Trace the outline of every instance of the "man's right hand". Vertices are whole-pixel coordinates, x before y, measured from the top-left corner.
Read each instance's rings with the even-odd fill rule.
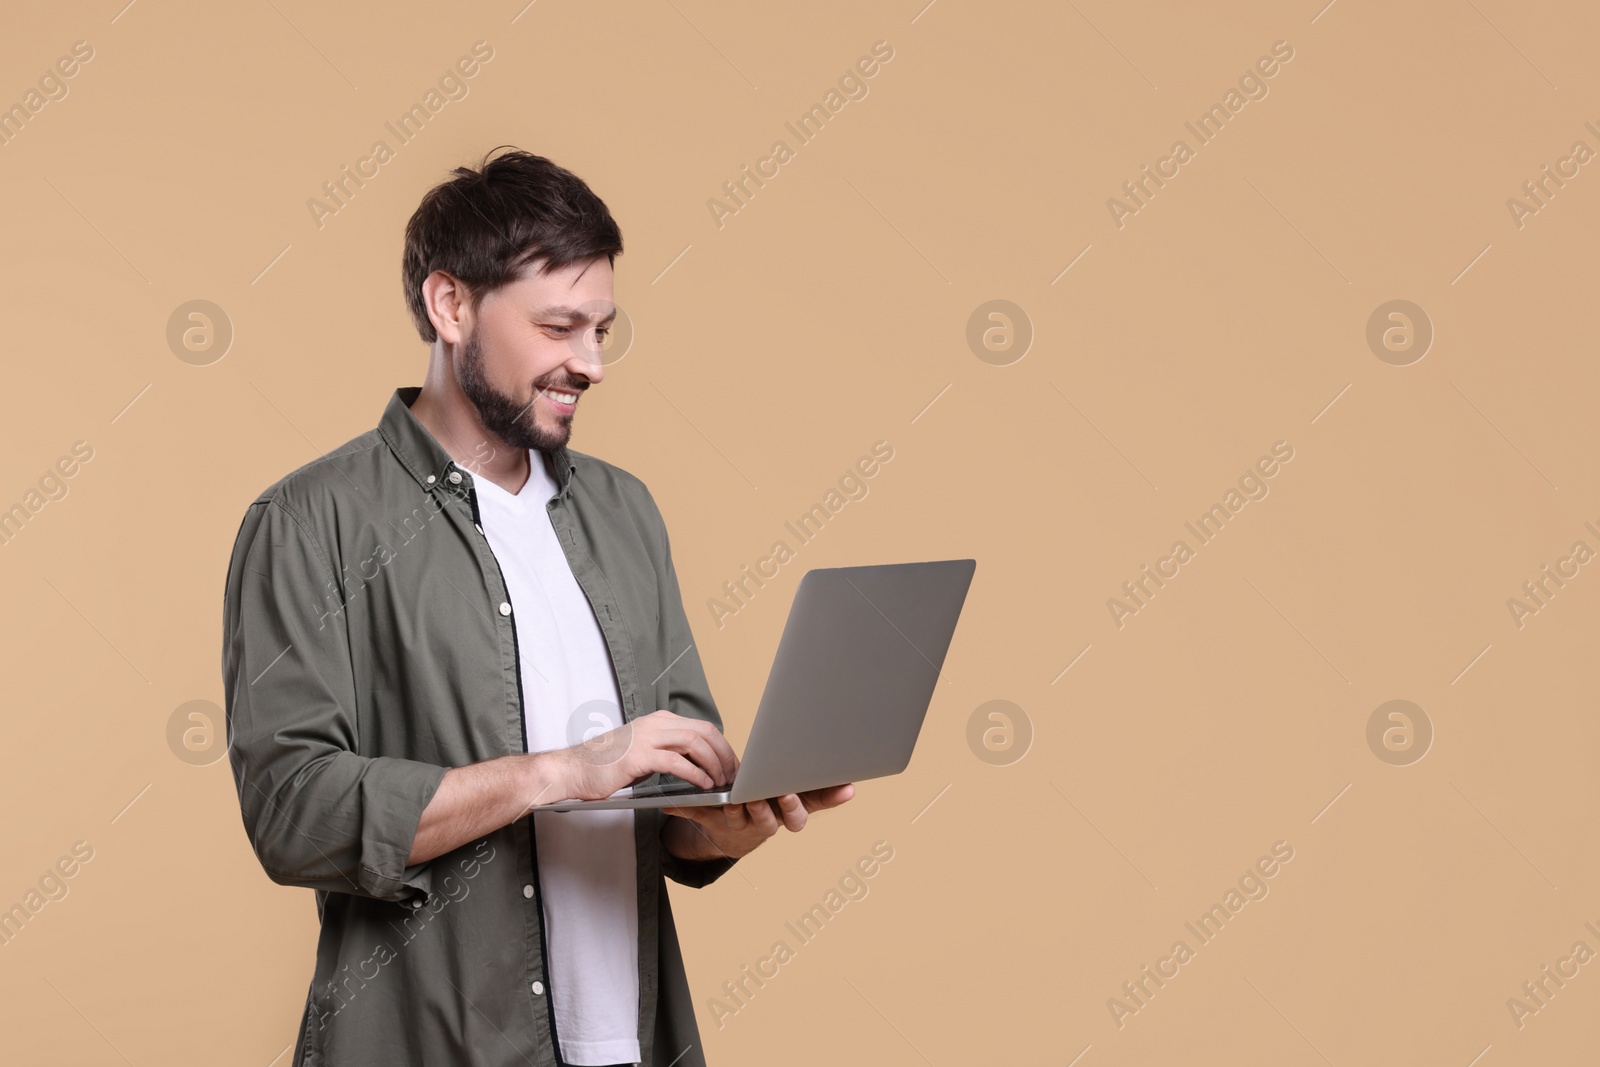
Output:
[[[600,800],[652,773],[669,773],[706,789],[723,787],[732,782],[740,761],[719,729],[709,721],[682,716],[662,708],[555,754],[560,760],[565,780],[564,799]]]

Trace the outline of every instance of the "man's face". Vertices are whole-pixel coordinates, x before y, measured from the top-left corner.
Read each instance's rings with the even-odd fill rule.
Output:
[[[613,298],[613,268],[604,256],[548,274],[537,273],[538,263],[525,268],[520,279],[484,296],[472,321],[458,363],[458,382],[487,430],[513,448],[552,451],[568,444],[575,409],[583,392],[602,380],[601,347],[615,313]]]

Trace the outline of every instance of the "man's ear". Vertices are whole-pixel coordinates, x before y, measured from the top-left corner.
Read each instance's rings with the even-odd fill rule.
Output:
[[[466,319],[472,314],[468,302],[469,292],[463,282],[443,270],[435,270],[422,282],[422,293],[424,306],[440,339],[451,345],[460,345],[468,334]]]

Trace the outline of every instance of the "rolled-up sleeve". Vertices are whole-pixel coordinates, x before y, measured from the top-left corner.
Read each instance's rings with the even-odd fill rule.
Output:
[[[422,903],[432,891],[430,864],[406,865],[418,825],[447,768],[411,760],[361,755],[354,679],[341,590],[333,564],[302,518],[276,498],[251,503],[240,528],[229,565],[224,602],[223,670],[229,752],[247,836],[266,873],[276,883],[399,902]]]
[[[722,732],[723,725],[709,686],[684,607],[664,521],[652,498],[650,503],[660,540],[659,607],[670,665],[665,672],[666,701],[662,706],[676,714],[710,721]],[[736,861],[730,857],[707,860],[687,860],[674,856],[663,847],[661,851],[663,873],[674,881],[692,888],[699,888],[714,882],[729,870]]]

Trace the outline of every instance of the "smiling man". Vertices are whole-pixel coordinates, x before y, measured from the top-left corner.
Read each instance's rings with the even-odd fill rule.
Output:
[[[605,204],[577,177],[544,158],[513,150],[466,169],[428,193],[406,227],[403,273],[407,306],[431,357],[423,386],[396,389],[377,427],[273,483],[248,506],[232,553],[225,590],[223,666],[231,759],[247,836],[273,881],[315,889],[321,929],[313,977],[296,1044],[294,1065],[499,1064],[688,1066],[704,1061],[664,879],[704,887],[781,828],[802,830],[808,813],[850,800],[852,785],[741,806],[530,813],[532,805],[568,798],[596,799],[668,773],[707,789],[730,782],[736,770],[682,605],[665,525],[646,485],[618,467],[567,447],[576,411],[603,380],[602,343],[615,314],[613,265],[622,237]]]

